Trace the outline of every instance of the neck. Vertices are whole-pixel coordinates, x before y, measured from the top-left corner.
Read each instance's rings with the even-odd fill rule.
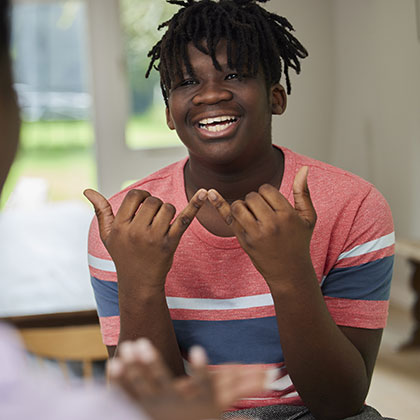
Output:
[[[232,168],[232,165],[217,167],[206,165],[201,162],[190,157],[185,169],[185,186],[189,200],[199,188],[210,189],[215,189],[229,202],[244,198],[250,191],[257,191],[260,186],[267,183],[279,188],[281,183],[284,169],[284,157],[282,152],[278,148],[271,147],[268,153],[258,159],[254,159],[249,165],[241,165],[241,168]]]

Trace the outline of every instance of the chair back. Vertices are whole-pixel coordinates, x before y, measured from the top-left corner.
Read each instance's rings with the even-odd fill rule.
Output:
[[[108,357],[105,345],[103,344],[99,325],[82,325],[80,326],[38,328],[24,328],[19,330],[21,337],[28,352],[34,355],[42,362],[42,359],[52,359],[58,362],[63,373],[67,378],[69,376],[67,361],[77,361],[82,363],[83,371],[83,376],[86,380],[92,378],[92,363],[95,361],[105,361]]]

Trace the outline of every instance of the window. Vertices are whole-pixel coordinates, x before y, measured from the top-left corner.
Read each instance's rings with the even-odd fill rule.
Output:
[[[166,124],[164,101],[161,92],[158,72],[153,70],[147,80],[145,74],[149,64],[149,59],[147,55],[151,48],[160,38],[163,34],[165,29],[157,31],[158,25],[171,17],[179,7],[161,1],[120,0],[121,19],[124,35],[124,43],[126,58],[131,109],[126,128],[126,143],[131,148],[155,148],[180,145],[180,141],[174,131],[170,131]]]
[[[64,200],[82,199],[81,191],[87,186],[95,185],[95,162],[93,150],[94,138],[91,120],[92,108],[89,86],[86,22],[87,13],[84,1],[59,1],[53,2],[27,1],[15,3],[12,10],[12,51],[15,85],[21,110],[22,125],[20,150],[12,169],[2,197],[3,205],[16,185],[20,185],[11,201],[24,199],[25,189],[30,189],[33,197],[35,187],[44,195],[43,199],[55,201]]]

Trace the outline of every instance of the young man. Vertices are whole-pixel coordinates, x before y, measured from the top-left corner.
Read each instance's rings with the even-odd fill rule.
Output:
[[[394,234],[391,213],[384,199],[372,185],[345,171],[272,145],[271,116],[284,113],[290,91],[289,68],[300,71],[300,59],[306,57],[307,51],[291,33],[293,28],[286,19],[268,12],[252,0],[168,1],[182,6],[172,19],[162,25],[168,31],[149,53],[152,58],[149,70],[158,62],[169,128],[174,129],[188,150],[189,157],[141,180],[107,200],[92,189],[84,192],[96,208],[97,220],[93,221],[89,238],[89,262],[104,339],[112,356],[120,343],[141,336],[150,337],[176,375],[183,375],[183,357],[192,345],[199,344],[205,348],[213,366],[229,363],[260,364],[276,371],[276,378],[266,393],[239,402],[234,408],[259,418],[276,419],[302,418],[307,419],[382,418],[372,409],[364,406],[386,318],[393,261]],[[280,83],[283,72],[286,80],[286,91]]]
[[[37,374],[28,368],[26,357],[12,329],[0,324],[0,418],[9,420],[40,419],[46,420],[87,419],[113,420],[122,418],[126,420],[168,419],[181,420],[196,420],[213,417],[218,417],[220,412],[241,396],[261,390],[265,377],[261,370],[247,370],[235,368],[227,368],[219,375],[210,376],[207,370],[205,354],[197,347],[191,355],[194,367],[191,378],[173,379],[161,358],[148,340],[142,339],[134,343],[126,342],[121,350],[121,358],[113,360],[110,366],[110,377],[132,397],[132,403],[120,393],[100,387],[71,386],[55,377]],[[18,143],[19,127],[19,115],[15,92],[13,91],[9,51],[8,2],[3,0],[0,5],[0,193],[14,157]]]

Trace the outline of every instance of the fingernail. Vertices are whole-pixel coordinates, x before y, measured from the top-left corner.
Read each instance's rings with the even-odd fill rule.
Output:
[[[109,375],[113,377],[116,377],[120,375],[122,371],[122,366],[121,362],[117,359],[112,359],[108,361],[107,366],[107,370]]]
[[[212,201],[213,201],[217,200],[217,196],[215,192],[214,191],[210,191],[208,194],[208,198]]]
[[[156,353],[154,348],[149,340],[145,338],[141,338],[139,339],[138,339],[135,345],[136,345],[136,349],[141,360],[145,363],[150,363],[156,359]]]
[[[133,344],[132,342],[123,342],[119,347],[119,352],[122,359],[124,359],[129,362],[134,361],[135,357],[134,353]]]
[[[197,365],[203,365],[207,364],[208,361],[206,353],[204,349],[200,346],[192,346],[189,352],[190,363]]]
[[[204,201],[207,197],[207,191],[203,190],[201,190],[198,195],[199,200]]]
[[[228,225],[232,224],[233,220],[234,219],[230,216],[227,216],[226,221],[226,222]]]

